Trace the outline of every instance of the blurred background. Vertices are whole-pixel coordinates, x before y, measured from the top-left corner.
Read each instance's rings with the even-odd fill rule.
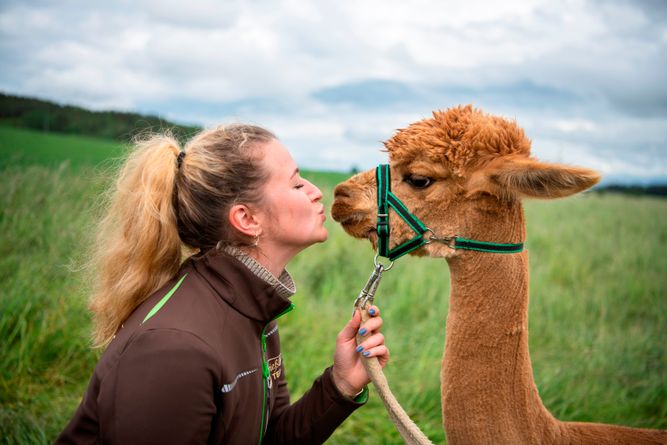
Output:
[[[325,205],[331,204],[333,186],[353,173],[386,161],[381,142],[412,122],[430,116],[433,110],[469,103],[491,113],[515,119],[533,141],[533,154],[540,159],[593,168],[605,176],[595,191],[563,200],[526,203],[531,274],[530,345],[535,380],[546,407],[561,420],[593,421],[667,429],[667,199],[667,3],[657,0],[542,0],[396,1],[192,0],[184,2],[148,0],[96,2],[76,0],[0,0],[0,444],[51,444],[76,409],[100,353],[89,346],[90,318],[86,308],[89,284],[84,266],[104,197],[131,139],[142,132],[171,130],[182,140],[202,128],[222,123],[247,122],[270,128],[288,147],[307,177],[323,189]],[[439,369],[445,334],[449,286],[445,262],[408,256],[384,278],[376,302],[382,307],[392,359],[386,373],[400,402],[435,443],[445,442],[440,411]],[[373,253],[368,243],[350,238],[328,218],[329,241],[306,250],[288,266],[297,283],[296,310],[280,320],[283,354],[294,400],[331,361],[336,333],[348,318],[353,301],[371,271]],[[366,445],[402,443],[376,395],[348,419],[327,443]]]

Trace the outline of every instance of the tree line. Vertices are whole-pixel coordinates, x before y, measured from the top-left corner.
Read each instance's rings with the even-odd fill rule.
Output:
[[[137,135],[149,131],[161,131],[168,129],[179,139],[184,140],[201,129],[200,127],[176,124],[155,116],[127,112],[105,111],[91,111],[77,106],[63,105],[43,100],[0,93],[0,124],[46,132],[62,133],[98,137],[127,142]]]
[[[596,188],[595,190],[600,193],[604,193],[608,192],[613,193],[618,193],[637,196],[642,195],[647,195],[661,197],[667,197],[667,184],[658,184],[645,186],[639,185],[626,185],[612,184]]]

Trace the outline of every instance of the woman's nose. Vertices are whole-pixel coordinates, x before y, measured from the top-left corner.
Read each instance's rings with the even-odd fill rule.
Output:
[[[323,195],[320,189],[312,183],[309,181],[307,181],[309,185],[309,191],[308,193],[310,197],[313,202],[316,202],[321,200]]]

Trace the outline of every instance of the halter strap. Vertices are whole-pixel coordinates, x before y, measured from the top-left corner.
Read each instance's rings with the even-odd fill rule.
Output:
[[[391,182],[389,165],[384,164],[378,166],[376,170],[376,178],[378,190],[378,220],[377,224],[378,242],[378,252],[380,256],[388,258],[392,261],[414,250],[427,243],[427,241],[422,235],[428,230],[424,224],[415,216],[411,214],[401,201],[391,192],[390,187]],[[390,227],[389,222],[389,207],[394,209],[416,234],[416,236],[400,245],[389,250]]]
[[[494,253],[517,253],[523,251],[523,243],[497,243],[481,241],[457,237],[441,238],[436,237],[430,229],[417,217],[411,213],[398,197],[391,192],[391,182],[389,164],[380,164],[376,170],[376,178],[378,202],[378,219],[376,228],[378,236],[378,252],[379,256],[387,258],[392,261],[426,244],[435,241],[447,243],[451,248]],[[388,211],[391,206],[417,236],[389,250],[390,227]],[[434,235],[428,238],[423,236],[426,232],[430,232]]]
[[[455,240],[454,248],[479,251],[483,252],[502,253],[518,253],[523,250],[524,244],[522,243],[496,243],[479,241],[456,237]]]

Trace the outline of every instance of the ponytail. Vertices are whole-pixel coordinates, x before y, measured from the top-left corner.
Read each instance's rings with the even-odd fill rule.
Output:
[[[104,216],[99,225],[92,260],[95,284],[89,306],[94,316],[93,342],[97,346],[105,346],[110,342],[118,329],[136,307],[177,274],[182,258],[194,250],[203,252],[214,247],[244,242],[245,237],[235,231],[225,216],[234,203],[241,202],[251,205],[260,205],[262,200],[261,186],[267,181],[268,174],[261,165],[262,147],[276,137],[270,132],[258,126],[237,124],[202,131],[188,143],[186,157],[182,153],[177,142],[170,136],[156,136],[138,143],[121,170]]]
[[[93,344],[98,347],[107,345],[130,313],[152,293],[165,284],[178,270],[181,259],[181,242],[178,235],[176,212],[174,208],[174,193],[180,149],[177,141],[168,136],[156,136],[138,143],[121,170],[105,214],[99,225],[92,260],[97,280],[88,306],[94,315]]]

